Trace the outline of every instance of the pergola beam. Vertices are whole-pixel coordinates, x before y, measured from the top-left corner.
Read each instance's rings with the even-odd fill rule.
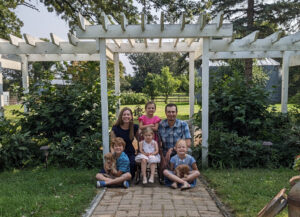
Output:
[[[79,42],[79,40],[76,36],[71,33],[68,33],[68,37],[69,43],[73,45],[73,46],[77,46]]]
[[[180,29],[182,32],[185,28],[185,21],[186,23],[185,18],[186,18],[185,13],[182,13],[180,17],[180,25],[181,25]]]
[[[127,25],[128,27],[128,22],[126,17],[124,13],[121,13],[121,27],[122,31],[126,31]]]
[[[108,30],[108,19],[105,13],[103,12],[101,12],[101,17],[100,18],[103,30],[106,31]]]
[[[0,54],[0,62],[2,66],[2,68],[4,68],[16,70],[21,70],[21,63],[17,61],[12,60],[3,58],[3,56],[2,58]]]
[[[217,27],[217,29],[220,29],[222,27],[223,23],[223,18],[224,14],[225,13],[222,12],[218,13],[216,17],[215,16],[215,20],[214,18],[211,23],[215,23]]]
[[[25,41],[23,39],[10,34],[9,36],[9,40],[10,44],[14,45],[14,46],[18,47],[20,43],[24,43]]]
[[[79,28],[76,28],[76,36],[80,39],[94,39],[100,37],[102,38],[113,39],[117,38],[122,39],[132,39],[155,38],[189,38],[212,37],[231,37],[233,28],[232,29],[232,24],[223,24],[219,30],[217,29],[215,24],[207,24],[201,32],[200,28],[200,24],[185,24],[184,31],[181,31],[181,24],[165,24],[163,33],[161,30],[161,24],[144,24],[144,32],[139,25],[128,25],[125,32],[122,29],[120,25],[109,25],[107,31],[104,31],[101,25],[86,26],[86,30],[84,31]]]
[[[122,43],[120,44],[120,48],[114,44],[107,44],[108,49],[113,52],[122,53],[157,53],[178,52],[192,52],[198,49],[201,49],[198,47],[202,45],[202,43],[200,42],[194,42],[188,47],[186,42],[181,42],[177,43],[176,47],[174,47],[174,42],[162,42],[162,46],[160,48],[157,43],[151,43],[147,42],[147,49],[145,49],[145,44],[143,43],[136,43],[133,49],[130,44],[126,43]]]
[[[35,46],[36,46],[36,42],[42,42],[42,40],[35,38],[32,36],[28,34],[23,34],[25,41],[28,45]]]
[[[206,15],[202,13],[203,14],[200,14],[198,19],[198,23],[200,26],[200,27],[201,32],[204,28],[207,22],[207,20]]]
[[[242,51],[238,52],[210,52],[209,57],[211,59],[216,59],[214,60],[223,59],[244,59],[255,58],[259,59],[266,58],[283,58],[283,52],[279,51]],[[300,50],[296,52],[293,52],[294,55],[300,55]],[[292,63],[295,64],[295,62]]]
[[[161,30],[162,31],[164,31],[164,14],[165,13],[161,12],[160,20]]]
[[[79,13],[78,14],[78,18],[79,28],[83,31],[87,30],[86,29],[86,25],[87,26],[92,24]]]
[[[61,42],[65,41],[64,40],[55,35],[56,34],[50,33],[50,37],[53,44],[59,47]]]

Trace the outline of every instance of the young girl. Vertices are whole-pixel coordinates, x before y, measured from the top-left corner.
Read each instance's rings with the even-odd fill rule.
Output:
[[[154,116],[154,114],[156,110],[156,104],[152,101],[150,101],[146,103],[145,108],[146,115],[142,115],[142,116],[138,118],[139,124],[139,129],[143,130],[144,129],[147,127],[151,127],[151,129],[155,132],[159,131],[158,130],[159,123],[161,120],[158,116]],[[158,138],[156,134],[155,134],[154,138],[158,143]]]
[[[155,172],[156,164],[160,162],[160,156],[158,153],[158,145],[156,141],[152,139],[154,134],[151,127],[147,127],[142,130],[142,134],[144,138],[144,140],[139,143],[139,147],[140,153],[135,157],[136,162],[141,162],[141,170],[143,178],[143,184],[147,184],[147,180],[146,173],[147,163],[151,164],[150,165],[150,167],[151,175],[150,173],[149,183],[154,183],[154,176]]]
[[[171,158],[170,163],[170,170],[166,169],[163,172],[163,173],[165,177],[165,184],[175,189],[178,188],[178,183],[182,190],[184,190],[193,187],[196,185],[196,179],[200,174],[195,160],[192,156],[187,154],[188,148],[185,140],[179,139],[181,140],[178,140],[175,146],[175,151],[176,149],[177,154]],[[190,171],[188,176],[183,178],[180,178],[174,174],[174,169],[178,166],[182,164],[186,164],[190,167]]]

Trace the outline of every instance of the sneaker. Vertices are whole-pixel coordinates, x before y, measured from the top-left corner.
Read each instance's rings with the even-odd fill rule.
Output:
[[[147,184],[147,178],[143,178],[143,184]]]
[[[154,182],[154,178],[149,178],[149,183],[153,184]]]
[[[129,188],[129,182],[128,181],[124,181],[123,184],[123,185],[125,188]]]
[[[98,188],[103,187],[107,186],[106,185],[105,181],[97,181],[96,184],[97,189]]]

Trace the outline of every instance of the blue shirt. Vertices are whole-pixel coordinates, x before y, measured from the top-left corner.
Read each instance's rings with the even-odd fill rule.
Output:
[[[196,162],[194,158],[191,155],[187,154],[186,153],[186,157],[184,159],[180,159],[177,154],[171,158],[170,163],[174,164],[174,169],[179,165],[184,164],[188,165],[190,168],[191,171],[192,169],[192,164]]]
[[[158,130],[162,140],[164,144],[164,154],[166,153],[168,149],[173,148],[178,140],[181,139],[191,139],[190,131],[189,130],[188,125],[186,122],[176,119],[175,124],[172,126],[174,127],[170,127],[167,120],[164,120],[160,122]]]
[[[130,162],[128,157],[123,151],[120,156],[117,160],[116,165],[117,163],[117,169],[118,171],[122,171],[123,173],[130,172]]]

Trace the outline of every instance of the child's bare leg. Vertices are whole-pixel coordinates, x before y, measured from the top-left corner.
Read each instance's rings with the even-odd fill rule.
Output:
[[[193,171],[190,171],[189,175],[185,178],[182,179],[185,181],[190,182],[194,180],[199,176],[200,176],[200,172],[196,170],[191,170]]]
[[[147,160],[146,159],[142,159],[141,164],[141,170],[143,178],[143,183],[145,184],[147,181],[146,169],[147,167]]]
[[[150,168],[151,174],[150,175],[149,182],[154,183],[154,177],[155,173],[156,163],[152,163],[151,165],[150,163]]]
[[[96,179],[102,181],[108,182],[112,180],[114,180],[105,176],[101,173],[97,173],[96,175]]]
[[[122,184],[124,181],[132,179],[131,178],[131,174],[128,172],[121,175],[121,176],[114,179],[112,179],[109,181],[105,181],[105,184],[108,185],[113,185]]]
[[[185,181],[177,176],[171,173],[169,170],[165,169],[163,172],[164,176],[165,176],[170,180],[177,183],[183,184],[187,181]]]

